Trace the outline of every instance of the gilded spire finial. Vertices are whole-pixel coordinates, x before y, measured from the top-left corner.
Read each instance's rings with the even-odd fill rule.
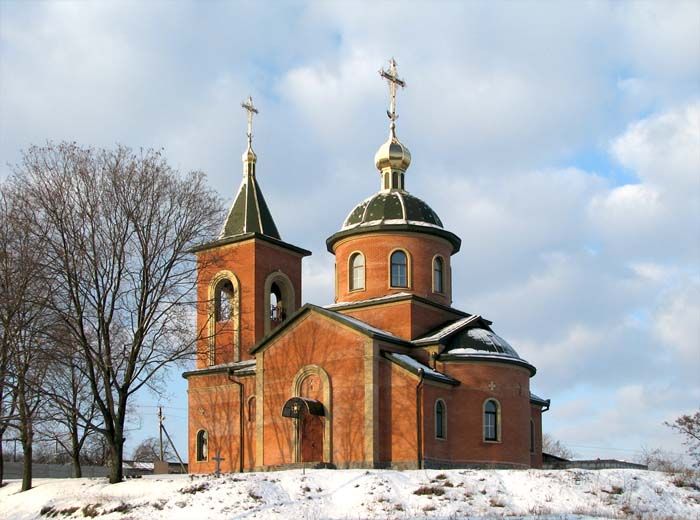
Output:
[[[258,110],[254,107],[252,97],[249,95],[247,100],[240,105],[247,111],[247,133],[248,143],[249,147],[252,146],[252,132],[253,114],[258,114]]]
[[[390,125],[390,132],[392,137],[395,137],[395,122],[398,118],[396,111],[396,100],[397,86],[404,88],[406,82],[398,77],[397,64],[393,56],[389,62],[389,70],[380,69],[379,73],[382,78],[386,79],[389,87],[390,99],[390,106],[387,114],[391,122]]]

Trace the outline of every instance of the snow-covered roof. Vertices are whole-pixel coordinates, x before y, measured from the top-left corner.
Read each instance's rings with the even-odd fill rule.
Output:
[[[436,343],[452,334],[468,324],[473,323],[482,318],[478,315],[472,315],[460,319],[440,329],[413,341],[413,344],[420,345]]]
[[[181,375],[186,378],[192,375],[200,375],[215,372],[221,372],[231,370],[237,375],[246,375],[255,373],[256,367],[256,359],[251,359],[242,361],[225,363],[203,367],[186,372]]]
[[[349,302],[338,302],[324,306],[325,309],[332,309],[349,305],[361,304],[370,303],[377,303],[399,299],[401,299],[411,295],[411,293],[405,292],[396,293],[384,296],[355,301]]]
[[[532,392],[530,392],[530,401],[536,404],[549,407],[551,402],[549,399],[545,399],[540,397]]]
[[[414,373],[418,373],[422,369],[425,378],[444,383],[454,385],[458,384],[458,381],[447,375],[431,368],[406,354],[391,352],[384,352],[385,357]]]

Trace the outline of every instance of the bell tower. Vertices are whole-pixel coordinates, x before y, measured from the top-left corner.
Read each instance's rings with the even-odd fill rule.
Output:
[[[250,359],[249,350],[267,334],[283,323],[301,304],[301,260],[311,252],[283,241],[264,198],[256,176],[257,157],[252,146],[253,116],[259,113],[250,96],[242,105],[247,114],[247,146],[242,156],[243,178],[218,238],[195,249],[197,257],[197,291],[198,295],[197,326],[198,341],[196,367],[203,368]]]

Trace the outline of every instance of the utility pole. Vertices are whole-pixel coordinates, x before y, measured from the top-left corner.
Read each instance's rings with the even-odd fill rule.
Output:
[[[164,459],[163,432],[163,427],[164,417],[162,412],[162,408],[160,405],[158,410],[159,428],[159,436],[160,456],[160,460],[163,461]]]

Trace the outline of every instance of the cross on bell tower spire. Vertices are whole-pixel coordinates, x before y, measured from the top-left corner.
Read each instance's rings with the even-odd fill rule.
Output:
[[[252,131],[253,119],[253,115],[258,113],[258,111],[253,104],[252,96],[248,96],[247,100],[241,103],[241,106],[247,111],[247,148],[243,154],[242,159],[244,166],[244,172],[243,170],[244,177],[249,176],[255,176],[255,165],[257,158],[252,148],[252,139],[253,135]]]
[[[389,70],[380,69],[379,73],[382,78],[386,79],[389,87],[390,101],[389,111],[387,109],[387,114],[391,122],[390,127],[391,136],[395,138],[395,122],[398,118],[396,111],[396,99],[397,87],[405,87],[405,81],[398,77],[397,64],[393,57],[389,62]]]
[[[241,103],[241,106],[246,110],[247,114],[247,130],[248,146],[251,147],[252,145],[252,135],[253,114],[258,114],[258,111],[253,104],[252,96],[249,96],[247,100]]]

